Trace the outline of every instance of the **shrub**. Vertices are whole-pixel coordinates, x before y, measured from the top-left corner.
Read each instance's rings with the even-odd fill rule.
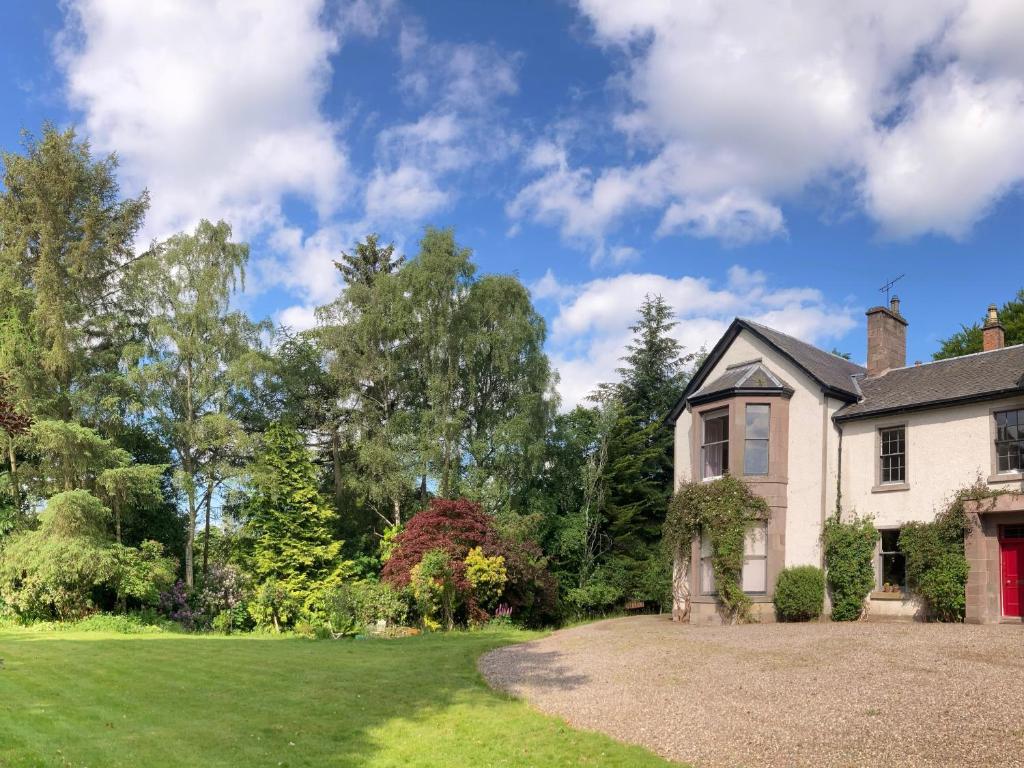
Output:
[[[460,592],[465,592],[469,584],[460,579],[447,552],[438,548],[425,553],[421,561],[412,569],[411,584],[418,608],[428,627],[433,629],[436,625],[451,631],[454,625],[455,609],[459,600]]]
[[[565,594],[565,599],[574,614],[578,617],[606,613],[612,610],[620,603],[624,596],[622,590],[615,585],[600,581],[595,581],[580,587],[568,589]]]
[[[815,566],[803,565],[784,569],[779,575],[774,589],[774,605],[780,619],[787,621],[808,621],[819,617],[823,608],[825,584],[823,571]]]
[[[969,567],[964,556],[964,541],[971,528],[965,507],[966,500],[990,498],[1000,494],[989,490],[981,479],[976,483],[954,493],[946,508],[937,514],[933,522],[925,523],[908,523],[902,528],[898,544],[905,556],[907,588],[922,598],[928,618],[944,621],[963,621],[966,604],[965,591]]]
[[[276,632],[280,632],[283,625],[293,622],[300,614],[302,606],[298,599],[283,585],[275,579],[271,579],[258,586],[248,608],[250,614],[258,626],[266,628],[272,626]]]
[[[358,634],[380,621],[384,621],[389,626],[404,624],[408,620],[409,606],[407,597],[387,584],[370,581],[357,581],[342,584],[329,594],[325,602],[324,614],[328,630],[335,635],[351,635]]]
[[[504,589],[507,579],[507,571],[505,565],[505,559],[501,554],[488,558],[480,547],[475,547],[468,552],[464,562],[466,570],[466,577],[472,587],[474,596],[478,604],[487,611],[492,610],[496,605]]]
[[[827,520],[823,533],[828,584],[832,598],[832,619],[838,621],[855,621],[863,614],[864,602],[876,582],[873,563],[878,534],[871,518],[856,518],[846,523],[834,517]]]
[[[966,599],[965,590],[969,569],[969,565],[963,554],[949,553],[940,557],[936,563],[923,574],[917,584],[917,590],[928,606],[932,617],[940,621],[962,621],[965,615]]]
[[[381,579],[399,590],[409,586],[415,569],[429,552],[442,551],[448,556],[454,595],[453,620],[457,623],[486,621],[487,616],[466,575],[466,559],[472,549],[479,548],[485,558],[503,557],[506,576],[504,587],[497,600],[510,604],[518,620],[534,625],[550,619],[555,614],[557,589],[554,580],[547,571],[545,559],[539,547],[532,541],[519,541],[502,537],[498,532],[492,517],[481,510],[480,506],[465,499],[453,500],[434,499],[427,509],[413,516],[395,539],[395,546],[382,571]]]

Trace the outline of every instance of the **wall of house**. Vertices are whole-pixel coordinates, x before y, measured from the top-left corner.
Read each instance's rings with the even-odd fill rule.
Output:
[[[840,403],[823,395],[820,386],[787,359],[745,330],[740,333],[708,375],[705,381],[710,381],[724,374],[728,366],[759,358],[769,368],[796,390],[789,402],[788,449],[788,476],[785,536],[785,565],[810,564],[821,566],[820,534],[823,511],[834,509],[835,491],[829,491],[828,486],[835,487],[834,467],[829,480],[828,469],[836,460],[835,431],[831,419]],[[676,423],[674,450],[676,487],[692,478],[694,430],[700,427],[688,410],[681,413]]]
[[[930,521],[955,491],[974,482],[980,475],[993,488],[1020,489],[1020,476],[995,477],[993,450],[993,411],[1024,406],[1024,398],[1018,397],[999,401],[991,401],[843,423],[842,494],[844,511],[873,516],[878,527],[897,527],[908,521]],[[901,424],[906,425],[906,483],[903,489],[889,490],[877,483],[878,461],[877,431],[881,428]]]

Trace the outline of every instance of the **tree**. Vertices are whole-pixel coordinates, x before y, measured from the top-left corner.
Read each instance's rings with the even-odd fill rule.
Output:
[[[673,487],[672,434],[662,421],[682,393],[694,355],[684,354],[681,345],[670,335],[676,323],[672,318],[672,310],[661,296],[647,296],[639,309],[639,320],[631,327],[633,337],[619,372],[621,379],[619,383],[605,387],[600,395],[604,408],[615,407],[616,417],[608,440],[604,513],[607,533],[611,541],[611,556],[619,561],[619,570],[624,572],[624,587],[638,597],[661,600],[668,597],[668,565],[659,551],[662,525]]]
[[[194,547],[197,518],[202,507],[209,516],[217,486],[223,481],[225,469],[233,463],[226,458],[240,443],[240,426],[233,409],[235,391],[251,385],[254,357],[259,357],[261,324],[252,323],[243,313],[229,309],[231,295],[244,278],[244,269],[248,259],[248,246],[230,241],[231,227],[222,221],[215,225],[203,220],[192,234],[178,234],[155,246],[151,257],[138,265],[137,278],[151,287],[154,307],[148,319],[146,337],[133,356],[132,378],[144,407],[141,417],[152,424],[171,452],[175,468],[175,483],[186,504],[185,580],[190,588],[194,582]],[[242,464],[235,456],[234,466]]]
[[[341,559],[342,542],[334,540],[331,534],[335,513],[320,495],[315,467],[299,433],[278,421],[269,427],[250,473],[254,492],[245,509],[246,523],[254,539],[253,567],[260,582],[275,584],[289,599],[309,612],[316,612],[318,600],[348,574],[351,565]]]
[[[409,400],[412,375],[407,366],[408,337],[412,332],[413,319],[398,275],[379,270],[372,281],[350,282],[338,300],[317,310],[320,323],[316,338],[328,359],[328,370],[336,384],[336,399],[342,402],[341,408],[330,413],[336,499],[340,495],[342,443],[352,445],[363,492],[379,516],[390,524],[401,524],[403,501],[410,495],[414,476],[412,434]]]
[[[512,276],[488,275],[472,283],[462,310],[460,342],[461,400],[458,411],[465,416],[460,450],[465,458],[464,493],[484,504],[495,515],[512,510],[522,513],[530,508],[530,495],[540,483],[546,438],[557,404],[549,362],[543,349],[546,333],[544,319],[534,310],[525,287]]]
[[[962,325],[960,331],[941,341],[940,349],[932,355],[934,360],[946,359],[983,351],[983,329],[980,321],[971,325]],[[999,318],[1004,327],[1006,346],[1024,344],[1024,289],[1020,289],[1015,297],[1005,303],[999,311]]]
[[[405,261],[403,256],[394,257],[395,244],[382,247],[378,243],[378,234],[369,234],[364,243],[356,243],[353,254],[342,252],[340,261],[333,262],[348,286],[363,286],[370,289],[378,276],[391,274],[397,271]]]
[[[87,141],[78,141],[73,130],[60,131],[47,124],[40,139],[25,133],[24,154],[3,153],[3,192],[0,196],[0,329],[0,368],[7,370],[20,397],[32,401],[32,411],[40,416],[98,422],[107,417],[108,408],[117,408],[121,377],[117,367],[123,346],[137,331],[141,303],[140,286],[132,280],[127,267],[139,259],[133,245],[148,206],[148,195],[121,200],[115,174],[116,156],[94,159]]]

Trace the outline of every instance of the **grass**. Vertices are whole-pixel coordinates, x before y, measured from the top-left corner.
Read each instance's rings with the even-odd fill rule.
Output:
[[[94,632],[0,632],[0,766],[283,766],[663,766],[668,764],[640,748],[623,745],[599,734],[577,731],[487,687],[475,668],[476,657],[490,649],[537,636],[516,630],[425,636],[397,640],[319,641],[267,636],[124,635]]]

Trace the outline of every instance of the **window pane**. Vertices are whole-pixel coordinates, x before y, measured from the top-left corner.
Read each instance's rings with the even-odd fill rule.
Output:
[[[882,568],[881,579],[883,583],[895,584],[901,587],[905,586],[905,556],[900,553],[892,553],[881,555]]]
[[[881,538],[881,550],[884,552],[894,552],[899,551],[898,543],[900,531],[899,529],[880,530]]]
[[[767,526],[763,523],[759,523],[748,530],[745,540],[744,551],[745,556],[765,556],[766,552]]]
[[[770,418],[770,406],[766,404],[750,404],[746,406],[746,425],[745,437],[749,439],[762,439],[766,440],[769,438]]]
[[[767,475],[769,470],[768,451],[768,440],[748,440],[745,442],[744,459],[744,474],[749,475]]]
[[[700,568],[701,590],[702,594],[713,594],[715,591],[713,571],[710,558],[702,558]]]
[[[703,477],[717,477],[723,475],[725,471],[725,463],[724,458],[726,455],[727,443],[719,443],[704,447],[704,470]]]
[[[722,442],[727,438],[727,426],[728,420],[726,415],[718,415],[705,418],[704,425],[704,443]]]
[[[766,591],[766,568],[767,560],[763,557],[745,559],[742,574],[742,588],[744,592],[762,593]]]
[[[702,535],[700,538],[700,554],[701,558],[707,558],[711,556],[712,552],[710,541],[707,536]]]

